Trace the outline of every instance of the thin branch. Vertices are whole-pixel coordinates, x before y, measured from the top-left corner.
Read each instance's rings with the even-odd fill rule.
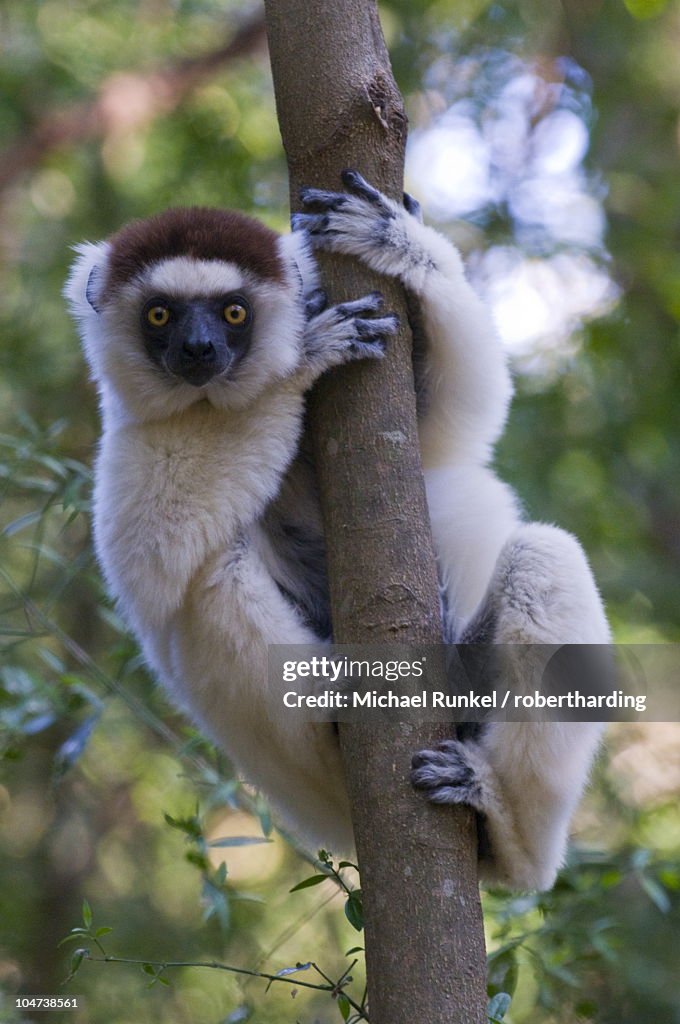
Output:
[[[340,987],[348,972],[345,972],[339,982],[335,983],[323,973],[314,961],[301,966],[300,970],[311,967],[325,980],[327,984],[317,984],[280,974],[274,974],[228,965],[215,961],[157,961],[115,956],[106,954],[102,956],[93,956],[86,950],[83,955],[83,959],[93,962],[106,963],[119,963],[143,967],[150,966],[161,972],[174,968],[206,968],[258,978],[271,982],[278,982],[332,994],[334,997],[341,993],[351,1007],[366,1019],[362,1008]]]

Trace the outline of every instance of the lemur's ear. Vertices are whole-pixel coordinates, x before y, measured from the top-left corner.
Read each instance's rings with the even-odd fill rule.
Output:
[[[85,292],[86,299],[95,312],[101,313],[101,306],[99,302],[99,292],[101,284],[101,269],[98,265],[94,265],[91,270],[88,277]]]
[[[108,258],[110,247],[107,241],[97,243],[84,243],[75,247],[77,255],[72,267],[64,292],[74,315],[79,318],[101,313],[103,304],[102,293],[104,282],[104,270]]]

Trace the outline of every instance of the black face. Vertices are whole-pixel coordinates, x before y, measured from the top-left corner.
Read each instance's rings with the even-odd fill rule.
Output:
[[[235,366],[248,349],[252,335],[253,313],[250,303],[243,295],[234,293],[222,297],[200,298],[187,300],[158,295],[146,302],[141,312],[141,325],[147,354],[152,361],[170,374],[198,387]]]

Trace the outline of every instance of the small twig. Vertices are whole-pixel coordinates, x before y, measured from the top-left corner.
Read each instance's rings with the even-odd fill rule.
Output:
[[[119,957],[112,955],[94,956],[85,950],[82,958],[94,962],[119,963],[143,967],[148,965],[161,972],[174,968],[206,968],[254,977],[273,982],[280,982],[317,991],[328,992],[335,996],[340,992],[354,1010],[363,1015],[363,1009],[346,992],[342,991],[339,985],[326,976],[315,963],[310,962],[309,966],[313,967],[327,984],[317,984],[278,974],[274,974],[228,965],[215,961],[157,961],[125,957]]]

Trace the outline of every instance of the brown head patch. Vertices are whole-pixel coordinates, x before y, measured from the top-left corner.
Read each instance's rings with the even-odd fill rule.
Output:
[[[105,291],[105,295],[114,291],[121,285],[131,280],[145,268],[166,259],[179,256],[186,256],[200,260],[233,262],[259,277],[279,281],[283,279],[283,268],[276,246],[278,234],[256,220],[236,211],[199,207],[170,209],[147,219],[132,221],[109,239],[111,247]]]

